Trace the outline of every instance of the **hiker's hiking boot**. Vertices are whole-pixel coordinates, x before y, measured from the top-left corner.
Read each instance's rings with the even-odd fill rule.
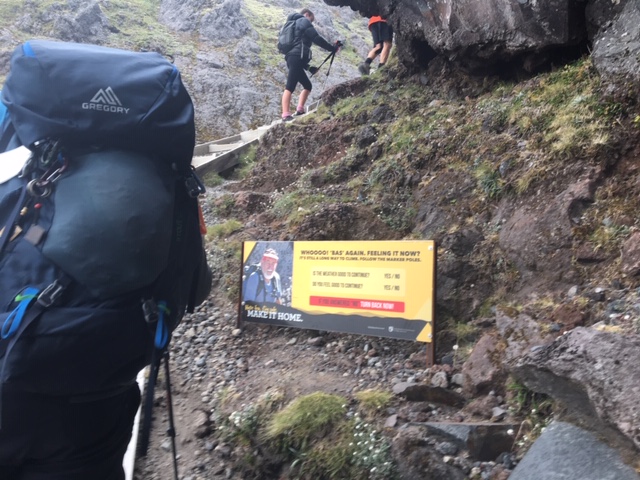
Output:
[[[363,75],[368,75],[370,72],[370,64],[366,63],[367,62],[362,62],[358,67],[359,72]]]
[[[301,116],[305,114],[306,112],[303,110],[296,110],[295,114],[293,115],[297,116]]]
[[[281,118],[283,123],[290,122],[294,120],[294,118],[292,115],[288,115]]]

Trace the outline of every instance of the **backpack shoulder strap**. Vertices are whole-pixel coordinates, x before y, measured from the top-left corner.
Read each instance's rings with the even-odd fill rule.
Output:
[[[256,301],[258,301],[258,297],[262,292],[263,296],[263,301],[267,300],[266,299],[266,291],[265,286],[264,277],[261,270],[259,269],[255,272],[258,277],[258,284],[256,290]]]
[[[281,292],[280,277],[278,276],[274,276],[273,281],[274,279],[274,288],[278,297],[280,297]]]

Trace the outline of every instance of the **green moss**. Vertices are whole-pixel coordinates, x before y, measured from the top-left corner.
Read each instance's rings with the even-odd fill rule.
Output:
[[[368,114],[379,104],[379,100],[374,99],[375,93],[374,89],[368,89],[365,93],[355,96],[341,99],[329,108],[323,105],[321,105],[317,112],[320,118],[330,112],[336,119],[347,118],[353,118],[363,113]],[[368,77],[364,82],[372,82]]]
[[[362,159],[357,156],[357,149],[351,146],[345,153],[343,157],[325,166],[315,170],[307,172],[302,178],[307,180],[310,175],[322,177],[316,180],[322,184],[338,184],[346,182],[350,180],[355,172],[361,169]]]
[[[159,21],[160,0],[112,0],[108,2],[100,2],[100,9],[117,32],[110,35],[108,45],[114,47],[140,51],[144,50],[157,51],[165,55],[188,55],[195,50],[195,43],[191,38],[174,32]],[[16,0],[3,0],[0,4],[0,25],[13,25],[18,18],[26,12],[39,19],[38,26],[41,35],[51,29],[53,23],[42,20],[48,16],[41,14],[55,8],[57,13],[71,15],[75,13],[71,8],[68,3],[55,0],[41,0],[33,7],[25,7],[24,2]],[[34,34],[25,34],[15,29],[15,34],[21,41],[29,38]]]
[[[490,163],[496,165],[510,163],[509,174],[505,181],[514,187],[515,193],[522,194],[559,173],[559,162],[582,157],[594,157],[612,143],[612,121],[624,111],[620,104],[601,100],[599,78],[589,59],[585,58],[550,73],[540,75],[526,82],[518,84],[505,84],[481,97],[475,107],[475,113],[483,118],[482,128],[475,133],[485,141],[475,143],[482,152],[491,154]],[[481,190],[492,198],[499,198],[501,189],[499,178],[492,175],[490,169],[476,172],[480,175]]]
[[[400,158],[396,157],[390,159],[384,158],[378,160],[369,171],[365,179],[365,183],[369,191],[387,191],[395,189],[399,185],[401,185],[405,176],[405,166]]]
[[[188,37],[181,37],[159,21],[160,0],[111,0],[110,2],[101,4],[102,11],[112,24],[118,28],[119,32],[111,37],[111,46],[135,50],[144,50],[157,51],[165,55],[188,55],[195,50],[194,44],[190,42]]]
[[[359,403],[360,408],[366,415],[373,416],[389,405],[393,397],[393,394],[387,391],[369,390],[365,390],[356,393],[355,396]]]
[[[340,396],[317,392],[297,399],[283,409],[272,416],[265,426],[262,435],[267,445],[291,461],[291,478],[310,479],[393,480],[396,476],[389,443],[376,429],[374,425],[364,421],[357,413],[349,419],[345,416],[347,399]],[[372,409],[377,409],[388,403],[390,395],[383,392],[363,392],[359,396],[361,403]]]
[[[290,448],[300,449],[312,439],[319,438],[330,431],[332,427],[342,419],[346,411],[346,399],[340,396],[317,392],[296,399],[290,404],[272,417],[266,426],[264,434],[266,439],[279,445],[278,451],[286,451]]]

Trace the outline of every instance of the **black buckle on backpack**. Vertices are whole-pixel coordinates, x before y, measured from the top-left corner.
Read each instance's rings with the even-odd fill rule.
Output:
[[[206,189],[203,183],[193,168],[190,173],[185,179],[185,185],[188,195],[192,198],[197,198],[201,194],[205,193]]]
[[[47,308],[51,306],[56,303],[59,298],[64,291],[66,286],[56,280],[42,291],[38,297],[37,302],[44,307]]]
[[[145,320],[149,324],[155,324],[158,320],[159,316],[159,312],[158,307],[156,303],[153,299],[142,300],[142,308]]]

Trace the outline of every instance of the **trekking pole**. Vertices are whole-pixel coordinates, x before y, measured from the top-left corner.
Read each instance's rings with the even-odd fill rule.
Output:
[[[154,392],[158,376],[161,358],[156,349],[153,349],[152,358],[150,365],[150,370],[146,390],[144,408],[144,413],[138,452],[140,456],[147,456],[150,439],[150,434],[152,418],[152,412],[154,400]]]
[[[175,480],[179,480],[178,471],[176,442],[175,438],[176,434],[173,413],[171,389],[169,361],[170,357],[169,350],[167,349],[164,354],[165,363],[164,361],[167,398],[167,404],[169,420],[169,426],[167,433],[171,438],[173,459],[174,473]]]
[[[334,51],[329,54],[317,68],[316,71],[316,72],[310,76],[314,77],[315,73],[318,73],[321,67],[330,59],[331,59],[331,64],[333,61],[333,57],[334,57],[336,52]]]
[[[331,58],[325,79],[323,81],[322,89],[324,94],[326,82],[328,78],[335,55],[336,52],[333,52],[331,56]]]
[[[320,67],[329,60],[330,60],[329,65],[326,76],[325,77],[322,83],[322,90],[324,94],[325,89],[326,81],[328,77],[336,54],[338,50],[334,50],[334,51],[330,53],[320,65],[317,71],[319,71]],[[338,49],[342,47],[343,43],[337,40],[336,44],[338,47]]]
[[[330,56],[331,58],[327,72],[326,77],[328,77],[336,54],[337,53],[337,49],[336,51],[332,52],[331,56]],[[343,45],[341,44],[343,43],[339,42],[336,44],[340,47]]]

